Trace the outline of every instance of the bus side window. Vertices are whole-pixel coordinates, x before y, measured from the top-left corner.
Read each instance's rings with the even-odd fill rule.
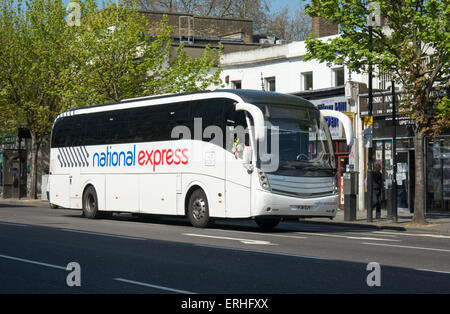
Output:
[[[173,138],[171,137],[173,129],[178,126],[185,126],[189,128],[191,127],[189,116],[189,102],[180,102],[178,103],[171,104],[167,106],[166,105],[166,109],[164,113],[164,117],[163,121],[166,121],[165,140],[172,140],[181,139],[184,137],[181,135],[177,138]]]
[[[198,100],[191,103],[191,122],[191,136],[194,136],[195,132],[194,131],[195,124],[194,123],[194,119],[201,118],[202,132],[202,140],[206,142],[210,142],[217,145],[223,147],[223,142],[220,137],[216,138],[219,134],[212,133],[210,137],[203,137],[205,129],[210,126],[214,126],[219,127],[223,134],[223,99],[208,99],[206,100]]]

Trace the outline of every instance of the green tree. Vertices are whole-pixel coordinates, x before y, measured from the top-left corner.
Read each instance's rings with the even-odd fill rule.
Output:
[[[425,136],[437,136],[446,128],[450,127],[450,103],[448,97],[436,97],[436,93],[441,92],[447,88],[450,76],[449,55],[450,48],[449,29],[450,6],[448,0],[406,0],[398,1],[384,0],[372,1],[379,4],[382,17],[386,25],[373,27],[372,50],[369,49],[369,28],[367,24],[367,16],[374,11],[368,9],[368,1],[332,0],[312,0],[311,5],[307,5],[307,13],[313,17],[322,17],[340,25],[340,36],[326,41],[309,37],[306,41],[308,52],[306,60],[315,58],[322,62],[347,65],[350,70],[358,72],[367,72],[369,62],[382,71],[390,73],[394,76],[396,83],[401,84],[406,93],[406,97],[400,108],[400,113],[414,119],[414,145],[416,153],[415,174],[414,223],[425,224],[425,199],[423,144]]]
[[[121,100],[127,98],[166,93],[186,92],[205,89],[209,86],[219,84],[220,67],[214,68],[219,62],[220,52],[214,49],[206,48],[202,56],[198,58],[192,58],[187,56],[181,44],[176,50],[172,48],[174,27],[169,26],[165,17],[161,22],[158,33],[153,37],[147,34],[148,24],[145,16],[138,12],[134,2],[128,1],[119,3],[113,2],[107,3],[105,8],[101,10],[96,9],[95,3],[87,1],[84,6],[81,24],[77,31],[78,35],[74,47],[76,64],[73,68],[74,73],[79,79],[71,89],[70,98],[75,105],[82,106]]]
[[[48,136],[54,120],[58,114],[66,109],[67,105],[63,100],[61,91],[65,89],[66,78],[68,78],[66,69],[71,65],[67,54],[72,35],[71,29],[67,27],[65,20],[66,11],[61,1],[41,0],[36,0],[28,2],[21,0],[1,0],[0,5],[0,101],[2,113],[2,121],[12,128],[22,127],[30,130],[31,136],[31,169],[30,176],[31,186],[30,197],[37,198],[37,158],[42,143]]]

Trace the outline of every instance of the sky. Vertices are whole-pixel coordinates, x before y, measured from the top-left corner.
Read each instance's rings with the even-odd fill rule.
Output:
[[[287,4],[291,12],[295,11],[299,6],[301,4],[305,5],[305,1],[297,0],[270,0],[270,8],[275,11],[280,10],[286,6]]]

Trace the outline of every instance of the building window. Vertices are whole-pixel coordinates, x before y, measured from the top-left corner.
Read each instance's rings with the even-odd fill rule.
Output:
[[[302,74],[303,90],[305,91],[312,90],[313,88],[313,73],[311,72],[306,72]]]
[[[443,136],[443,137],[429,138],[427,140],[426,155],[426,194],[427,212],[441,212],[450,213],[450,136]]]
[[[342,86],[345,84],[344,69],[342,66],[341,68],[339,68],[333,69],[333,74],[334,86],[337,87]]]
[[[232,89],[242,89],[242,85],[241,81],[232,81],[231,84]]]
[[[388,89],[391,85],[391,81],[392,77],[390,73],[382,71],[380,71],[378,75],[378,88],[384,90]]]
[[[265,78],[265,87],[266,91],[273,91],[277,90],[275,88],[275,77],[271,77],[269,78]]]

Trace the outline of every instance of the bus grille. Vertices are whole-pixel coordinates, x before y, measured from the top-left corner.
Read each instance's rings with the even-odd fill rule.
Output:
[[[267,177],[272,190],[272,192],[291,196],[307,198],[318,197],[323,196],[330,195],[334,193],[334,177],[300,177],[282,176],[267,174]]]

